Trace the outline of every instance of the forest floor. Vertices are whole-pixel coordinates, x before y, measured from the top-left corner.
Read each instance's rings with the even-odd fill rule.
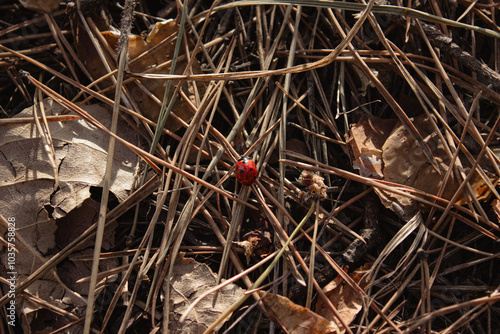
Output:
[[[417,1],[405,3],[313,1],[124,1],[79,1],[72,3],[24,0],[20,4],[0,1],[0,212],[2,333],[167,333],[345,333],[500,333],[500,198],[497,185],[500,174],[500,33],[497,3],[482,1]]]

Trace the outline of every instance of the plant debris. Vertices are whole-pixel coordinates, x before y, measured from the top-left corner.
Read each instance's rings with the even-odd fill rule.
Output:
[[[497,4],[465,0],[456,2],[398,1],[339,2],[333,1],[125,1],[119,2],[88,1],[3,3],[0,18],[0,235],[1,305],[6,312],[6,331],[87,333],[234,332],[390,332],[491,333],[500,326],[498,258],[500,233],[499,210],[500,146],[499,33]]]

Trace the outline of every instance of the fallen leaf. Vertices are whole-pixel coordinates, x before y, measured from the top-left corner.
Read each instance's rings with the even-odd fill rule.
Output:
[[[213,295],[207,297],[201,300],[188,315],[185,321],[181,324],[178,320],[191,303],[206,291],[213,287],[217,284],[217,277],[207,265],[196,261],[192,259],[179,256],[175,264],[172,278],[170,282],[171,309],[169,329],[169,333],[203,333],[219,316],[224,311],[240,298],[245,291],[234,284],[229,284],[223,287],[219,292],[215,306],[213,303]],[[166,280],[163,285],[163,289],[167,288]],[[223,324],[222,322],[215,330],[219,329]]]
[[[97,223],[101,204],[92,198],[88,198],[78,207],[74,209],[64,217],[56,220],[57,228],[55,235],[55,240],[57,249],[62,249],[68,245],[90,227],[92,224]],[[81,246],[79,250],[72,253],[70,257],[64,260],[57,265],[59,276],[62,282],[66,284],[71,290],[83,295],[88,294],[88,280],[83,283],[75,283],[80,279],[89,277],[91,274],[92,261],[88,261],[78,260],[82,257],[92,259],[94,240],[90,239]],[[111,249],[115,246],[115,229],[119,223],[114,222],[110,224],[106,224],[106,228],[103,237],[102,250],[107,251]],[[99,261],[100,271],[104,271],[109,270],[118,266],[118,259],[102,259]]]
[[[357,124],[353,125],[347,135],[347,142],[351,150],[353,157],[353,168],[359,170],[360,175],[377,179],[383,179],[382,147],[397,121],[396,119],[389,119],[385,120],[374,116],[367,115],[363,115]]]
[[[443,177],[449,167],[451,160],[445,149],[443,144],[435,132],[430,119],[424,115],[412,119],[412,121],[424,139],[424,143],[429,147],[442,172],[438,173],[433,166],[428,163],[423,152],[419,147],[416,141],[409,133],[404,126],[398,123],[384,144],[383,148],[384,176],[384,180],[409,186],[423,191],[436,196],[438,192],[443,185],[444,181]],[[449,178],[444,186],[444,190],[441,196],[443,198],[449,200],[454,196],[460,185],[460,180],[457,179],[454,173],[451,173]],[[410,201],[407,197],[399,196],[378,190],[377,192],[381,198],[387,197],[384,204],[390,206],[393,198],[404,206],[409,205]],[[481,194],[477,191],[483,189],[485,185],[483,181],[476,172],[470,183],[474,191],[476,191],[475,196],[480,198]],[[463,194],[458,200],[459,205],[466,202]],[[467,173],[469,168],[465,167]]]
[[[135,73],[165,74],[170,72],[170,65],[161,65],[173,59],[179,27],[173,20],[166,20],[152,25],[151,30],[147,36],[129,35],[129,55],[128,72]],[[167,80],[155,79],[143,79],[135,78],[140,81],[141,85],[134,81],[126,85],[134,102],[144,116],[156,122],[158,118],[161,105],[164,95]],[[81,58],[88,64],[87,69],[94,78],[102,77],[107,73],[101,61],[93,47],[86,38],[77,39],[81,45],[77,49]],[[194,114],[186,102],[178,96],[172,110],[173,114],[185,122],[189,122]],[[182,89],[193,104],[197,105],[194,85],[196,85],[200,96],[202,96],[205,88],[205,83],[183,82]],[[116,50],[118,46],[119,32],[109,30],[100,32],[111,50]],[[182,43],[174,74],[182,74],[188,64],[185,55],[186,46]],[[182,125],[173,116],[169,116],[165,126],[168,130],[177,131]],[[191,67],[191,74],[202,74],[200,63],[195,59]],[[177,83],[175,81],[169,91],[168,99],[171,99]],[[111,81],[101,83],[110,86]],[[84,31],[80,29],[78,34],[83,35]],[[147,91],[143,90],[142,85]],[[188,42],[191,46],[193,43]]]
[[[19,0],[19,1],[23,7],[27,9],[39,12],[46,13],[50,13],[59,8],[59,5],[60,1],[56,0]]]
[[[335,322],[331,321],[304,307],[294,303],[284,296],[268,293],[263,299],[267,311],[270,317],[277,321],[287,333],[302,334],[316,334],[339,333],[339,328]],[[259,293],[261,296],[265,293],[261,291]]]
[[[343,321],[348,325],[352,323],[363,306],[363,299],[362,295],[348,284],[341,284],[341,279],[337,278],[336,279],[323,288],[323,290],[338,312]],[[322,299],[319,299],[316,308],[317,313],[326,319],[337,322],[336,317],[324,303]],[[350,275],[353,280],[363,289],[368,283],[368,279],[363,279],[363,275],[366,270],[370,268],[367,266],[359,269]],[[346,329],[342,329],[339,333],[344,333]]]
[[[444,181],[443,177],[448,169],[451,161],[443,144],[435,132],[431,120],[425,115],[410,119],[424,139],[424,143],[428,146],[440,168],[439,174],[428,162],[423,152],[413,137],[400,122],[396,123],[389,135],[390,122],[381,120],[373,116],[362,117],[359,123],[350,130],[348,142],[354,155],[354,166],[359,169],[361,175],[379,179],[411,187],[436,196]],[[401,208],[413,205],[413,201],[407,197],[375,188],[376,192],[385,206],[392,209],[393,202],[397,202]],[[445,185],[441,197],[445,199],[450,200],[456,192],[460,183],[452,172]],[[475,196],[480,199],[486,197],[488,193],[485,182],[476,174],[470,181]],[[465,196],[461,196],[456,203],[465,204]],[[468,168],[464,167],[465,171],[468,172]]]
[[[247,233],[243,236],[241,242],[234,242],[240,247],[244,248],[246,258],[248,264],[253,255],[259,259],[265,258],[274,251],[274,247],[270,231],[259,229]]]
[[[45,257],[49,257],[56,244],[57,221],[83,204],[91,195],[91,187],[101,187],[106,165],[109,136],[80,119],[72,121],[48,123],[54,144],[56,167],[59,177],[59,187],[55,189],[54,169],[50,162],[35,124],[3,125],[0,134],[0,173],[3,177],[0,183],[0,213],[5,217],[16,221],[16,240],[15,247],[20,251],[16,254],[15,267],[18,282],[22,281],[42,264]],[[138,157],[118,142],[115,151],[111,184],[111,190],[120,202],[126,198],[134,183]],[[63,285],[61,281],[50,275],[25,289],[30,293],[63,308],[73,307],[86,303],[80,296]],[[83,106],[83,108],[108,128],[111,123],[111,116],[109,111],[98,105]],[[52,101],[47,99],[44,104],[47,115],[61,114],[64,109]],[[122,125],[118,127],[120,136],[132,143],[137,141],[137,136],[129,134],[128,127]],[[23,300],[16,304],[25,314],[33,314],[40,306],[30,305]],[[65,229],[71,229],[73,224],[84,223],[83,220],[73,219],[61,227]],[[16,117],[32,117],[32,108],[27,108]],[[7,270],[6,256],[1,256],[3,275]],[[22,317],[29,321],[32,317]],[[84,221],[87,226],[92,222]],[[75,235],[66,235],[69,239]],[[2,254],[7,251],[4,247]]]

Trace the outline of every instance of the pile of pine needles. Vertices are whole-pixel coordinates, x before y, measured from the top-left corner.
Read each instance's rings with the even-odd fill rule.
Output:
[[[427,112],[448,123],[438,125],[452,153],[468,150],[473,158],[488,155],[488,164],[474,163],[495,179],[500,176],[495,150],[499,143],[500,33],[497,3],[463,0],[452,2],[430,0],[405,3],[310,1],[176,1],[159,2],[142,0],[135,4],[83,1],[44,15],[4,2],[0,16],[0,107],[5,121],[32,103],[39,92],[78,113],[80,104],[101,103],[130,123],[130,131],[137,131],[149,147],[131,147],[144,161],[139,188],[97,223],[97,246],[106,221],[119,221],[115,251],[124,265],[117,280],[103,288],[109,299],[89,294],[87,315],[74,313],[59,330],[98,329],[106,332],[153,333],[172,324],[168,291],[163,290],[163,280],[169,280],[179,252],[209,266],[220,278],[231,279],[267,256],[275,257],[299,222],[306,223],[262,282],[263,288],[317,312],[315,304],[325,295],[319,289],[344,270],[349,273],[374,261],[406,223],[401,215],[382,207],[367,178],[358,177],[345,139],[349,129],[364,113],[384,118],[411,118]],[[397,243],[379,268],[371,286],[363,291],[363,308],[346,328],[349,333],[389,332],[496,333],[500,325],[499,224],[495,189],[487,190],[492,194],[479,204],[440,210],[447,201],[434,199],[435,208],[421,212],[428,234],[409,255],[417,231]],[[131,73],[128,67],[126,34],[140,34],[164,19],[173,19],[180,28],[173,38],[174,55],[161,74]],[[281,332],[260,302],[255,289],[248,300],[239,304],[221,330],[255,332]],[[150,117],[127,97],[126,80],[167,80],[165,98],[159,101],[160,116]],[[90,74],[76,46],[83,33],[92,36],[97,53],[116,52],[115,57],[101,56],[108,81]],[[254,160],[260,173],[253,186],[241,186],[233,176],[233,166],[243,154]],[[325,179],[326,198],[308,194],[298,180],[303,170],[315,171]],[[271,236],[261,254],[250,253],[248,260],[238,244],[249,233],[263,235]],[[107,50],[97,28],[102,21],[121,31],[120,48]],[[246,289],[255,286],[267,263],[243,274],[234,282]],[[176,99],[183,101],[193,113],[183,121],[172,108]],[[46,267],[46,273],[74,250],[70,249]],[[90,284],[96,286],[97,267],[95,263]],[[109,187],[104,186],[101,200],[107,202]],[[169,127],[174,117],[182,126]],[[348,246],[355,256],[347,258]],[[24,295],[21,283],[16,294]],[[33,280],[44,278],[39,271]],[[123,89],[114,94],[116,84]],[[201,72],[193,67],[198,62]]]

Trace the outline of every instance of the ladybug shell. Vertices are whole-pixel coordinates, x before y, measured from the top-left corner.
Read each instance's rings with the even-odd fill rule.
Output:
[[[250,186],[254,183],[258,174],[258,171],[255,164],[252,160],[245,156],[244,155],[236,164],[235,169],[235,173],[236,177],[241,184],[246,186]]]

